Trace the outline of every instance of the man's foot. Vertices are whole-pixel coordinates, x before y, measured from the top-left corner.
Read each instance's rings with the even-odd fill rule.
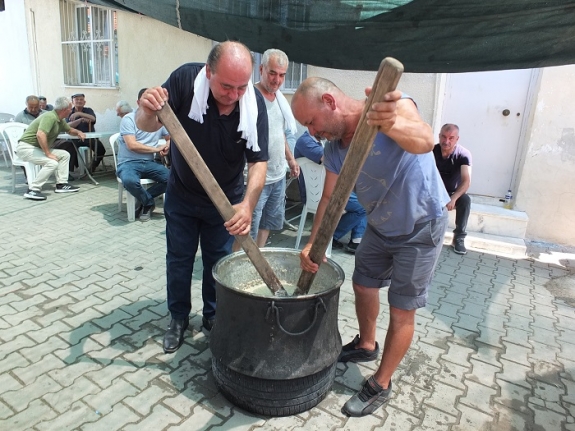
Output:
[[[462,255],[465,255],[467,252],[466,248],[464,244],[464,238],[454,238],[452,245],[455,253]]]
[[[345,251],[349,252],[350,253],[355,254],[356,251],[359,244],[360,243],[354,243],[351,239],[345,247]]]
[[[142,222],[146,222],[150,220],[151,218],[152,211],[154,210],[155,206],[151,205],[153,206],[145,206],[143,207],[139,216],[140,221]]]
[[[369,350],[361,348],[356,348],[360,341],[359,335],[357,335],[351,342],[346,345],[342,347],[342,350],[338,358],[338,362],[366,362],[373,361],[377,359],[379,355],[379,345],[376,341],[375,350]]]
[[[214,325],[215,321],[215,317],[213,317],[209,319],[205,317],[203,317],[202,320],[202,327],[208,332],[210,332]]]
[[[389,400],[392,390],[391,380],[387,389],[383,389],[372,375],[365,383],[360,391],[346,402],[342,409],[342,413],[352,417],[360,417],[368,415],[374,412],[378,408],[384,404]]]
[[[335,239],[335,237],[332,241],[332,249],[342,249],[344,248],[344,244],[338,240]]]
[[[59,183],[61,184],[56,184],[55,193],[66,193],[77,192],[79,191],[79,187],[73,186],[69,184],[65,184]]]
[[[141,204],[136,204],[135,211],[135,217],[136,219],[140,217],[143,207]]]
[[[164,336],[163,343],[163,348],[165,353],[173,353],[178,350],[181,345],[183,344],[185,331],[189,324],[189,318],[181,320],[177,319],[172,319],[168,328]]]
[[[23,196],[28,199],[35,200],[46,200],[47,198],[48,197],[39,191],[28,189],[28,190]]]

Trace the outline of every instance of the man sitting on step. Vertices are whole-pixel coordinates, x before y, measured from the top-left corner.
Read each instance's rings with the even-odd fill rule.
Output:
[[[471,182],[471,171],[472,159],[471,152],[462,146],[457,144],[459,137],[459,127],[454,124],[445,124],[441,129],[439,136],[439,144],[435,145],[433,151],[437,167],[447,191],[451,198],[450,202],[446,206],[449,211],[456,209],[455,227],[452,245],[455,252],[464,255],[467,251],[464,244],[464,240],[466,236],[466,227],[470,212],[471,202],[470,196],[466,194]]]

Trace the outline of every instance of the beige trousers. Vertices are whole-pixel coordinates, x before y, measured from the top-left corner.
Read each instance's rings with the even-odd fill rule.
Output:
[[[47,157],[42,149],[23,142],[19,142],[16,152],[21,160],[43,166],[34,180],[27,183],[30,190],[41,191],[43,186],[47,181],[54,171],[57,184],[64,184],[68,183],[69,165],[70,154],[66,150],[51,149],[51,153],[57,157],[58,161],[52,159]]]

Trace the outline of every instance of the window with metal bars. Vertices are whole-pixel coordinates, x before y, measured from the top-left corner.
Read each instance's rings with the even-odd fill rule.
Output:
[[[308,65],[291,61],[290,60],[284,83],[280,90],[288,93],[295,92],[300,83],[307,78],[307,66]],[[257,83],[260,79],[260,73],[259,68],[261,61],[262,54],[258,53],[253,53],[254,61],[254,69],[252,75],[252,82]]]
[[[76,86],[109,87],[117,87],[119,82],[118,69],[117,38],[117,26],[116,11],[69,0],[60,0],[61,35],[65,85]]]

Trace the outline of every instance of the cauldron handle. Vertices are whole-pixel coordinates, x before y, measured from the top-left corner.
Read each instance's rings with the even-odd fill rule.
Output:
[[[266,314],[266,321],[269,316],[270,312],[275,314],[276,318],[276,322],[281,331],[290,336],[296,336],[303,335],[310,331],[314,325],[317,319],[318,309],[321,305],[326,312],[327,310],[325,304],[321,298],[317,298],[317,303],[316,301],[313,320],[308,328],[300,332],[290,332],[285,329],[282,325],[280,321],[280,309],[275,305],[275,301],[272,301],[267,313]]]

